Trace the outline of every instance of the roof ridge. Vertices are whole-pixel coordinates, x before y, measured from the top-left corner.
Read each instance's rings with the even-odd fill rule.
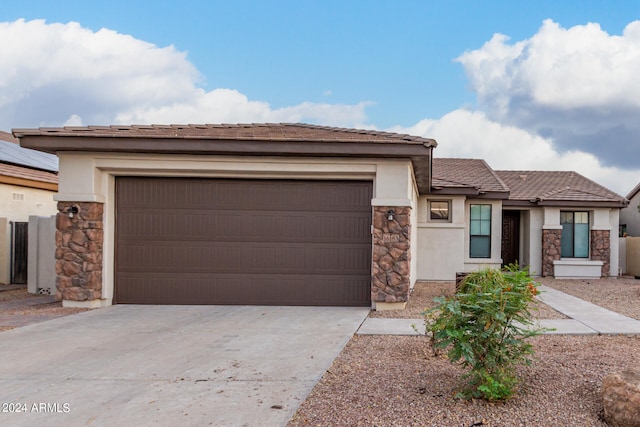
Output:
[[[499,176],[496,172],[484,159],[480,159],[486,166],[492,175],[500,184],[506,191],[510,192],[510,188],[509,187]]]
[[[301,123],[239,123],[235,124],[145,124],[97,126],[99,125],[78,126],[48,127],[17,129],[13,129],[13,135],[20,137],[28,135],[44,135],[61,136],[65,134],[74,133],[90,135],[92,131],[98,131],[94,136],[120,136],[119,131],[125,132],[129,131],[133,133],[138,130],[141,135],[144,131],[152,131],[186,129],[184,130],[195,129],[220,129],[283,128],[315,129],[320,131],[359,135],[368,135],[392,141],[404,141],[409,143],[422,144],[428,147],[437,147],[437,142],[433,139],[420,136],[383,131],[375,129],[367,129],[347,128]],[[295,133],[281,137],[283,139],[295,139]],[[111,135],[105,135],[105,133],[111,133]]]

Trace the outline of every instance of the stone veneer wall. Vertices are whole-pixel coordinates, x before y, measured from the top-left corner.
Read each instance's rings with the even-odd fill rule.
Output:
[[[554,268],[553,261],[561,259],[561,241],[562,229],[542,229],[542,277],[550,276],[554,276]]]
[[[591,260],[598,260],[603,262],[602,271],[601,273],[602,277],[606,277],[610,275],[610,230],[591,230]]]
[[[56,298],[74,301],[87,301],[100,299],[102,295],[102,267],[104,234],[103,233],[103,204],[95,202],[59,202],[56,223]],[[71,218],[67,215],[72,206],[78,206],[78,213]]]
[[[411,214],[411,207],[393,207],[373,206],[373,231],[372,282],[371,293],[373,302],[379,302],[394,303],[407,301],[410,287],[410,266],[411,254],[410,250],[411,232],[410,218]],[[388,210],[394,210],[395,218],[391,222],[387,218]]]

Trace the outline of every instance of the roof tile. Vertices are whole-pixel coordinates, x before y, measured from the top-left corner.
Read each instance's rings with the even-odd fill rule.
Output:
[[[574,171],[495,171],[508,186],[511,192],[509,199],[514,200],[536,202],[554,201],[559,202],[563,201],[580,202],[603,202],[625,204],[627,199]]]
[[[509,190],[503,181],[495,173],[484,160],[476,159],[444,158],[433,158],[433,170],[432,187],[435,189],[458,188],[475,189],[481,192],[508,192]]]
[[[315,141],[350,142],[361,141],[387,143],[404,143],[423,144],[434,147],[438,144],[432,139],[416,136],[371,130],[341,128],[306,124],[276,123],[260,123],[258,124],[223,124],[153,125],[137,125],[125,126],[121,125],[103,126],[72,127],[25,129],[14,129],[13,133],[16,137],[42,135],[55,136],[70,136],[79,134],[98,137],[147,138],[158,138],[177,137],[182,138],[232,140],[244,139],[255,140],[290,141],[301,141],[306,140]]]
[[[48,183],[58,184],[58,178],[57,174],[50,172],[42,171],[20,166],[0,163],[0,175]]]

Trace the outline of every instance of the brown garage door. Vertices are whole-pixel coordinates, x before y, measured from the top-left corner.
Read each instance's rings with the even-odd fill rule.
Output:
[[[116,248],[115,303],[160,304],[332,305],[370,306],[371,226],[372,183],[356,181],[308,181],[177,178],[118,177],[116,181]]]

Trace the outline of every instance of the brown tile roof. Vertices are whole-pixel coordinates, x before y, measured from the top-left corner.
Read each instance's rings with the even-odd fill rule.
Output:
[[[14,129],[13,133],[16,137],[31,136],[77,136],[100,137],[141,138],[169,138],[192,139],[225,140],[275,141],[307,141],[352,142],[363,141],[381,143],[390,143],[413,144],[436,146],[435,140],[416,136],[372,130],[341,128],[298,123],[271,123],[255,124],[209,124],[167,125],[96,126],[25,129]]]
[[[0,131],[0,140],[14,143],[19,143],[19,140],[16,138],[10,133],[4,131]]]
[[[599,206],[622,207],[626,206],[627,202],[625,198],[585,177],[577,172],[569,171],[496,171],[509,188],[511,193],[508,201],[514,203],[523,202],[528,204],[547,205]]]
[[[69,151],[210,155],[238,155],[271,156],[381,158],[411,158],[419,191],[426,194],[430,188],[430,169],[432,149],[437,145],[435,140],[421,137],[373,130],[350,129],[304,124],[231,124],[167,125],[97,126],[26,129],[14,129],[13,134],[20,139],[21,146],[51,153]]]
[[[10,164],[0,163],[0,183],[23,186],[28,187],[45,189],[53,191],[57,191],[58,180],[58,176],[54,173]]]
[[[435,194],[463,194],[471,196],[488,197],[501,199],[505,199],[508,195],[509,189],[501,179],[489,166],[484,160],[476,159],[442,158],[433,158],[432,186],[432,192]]]

